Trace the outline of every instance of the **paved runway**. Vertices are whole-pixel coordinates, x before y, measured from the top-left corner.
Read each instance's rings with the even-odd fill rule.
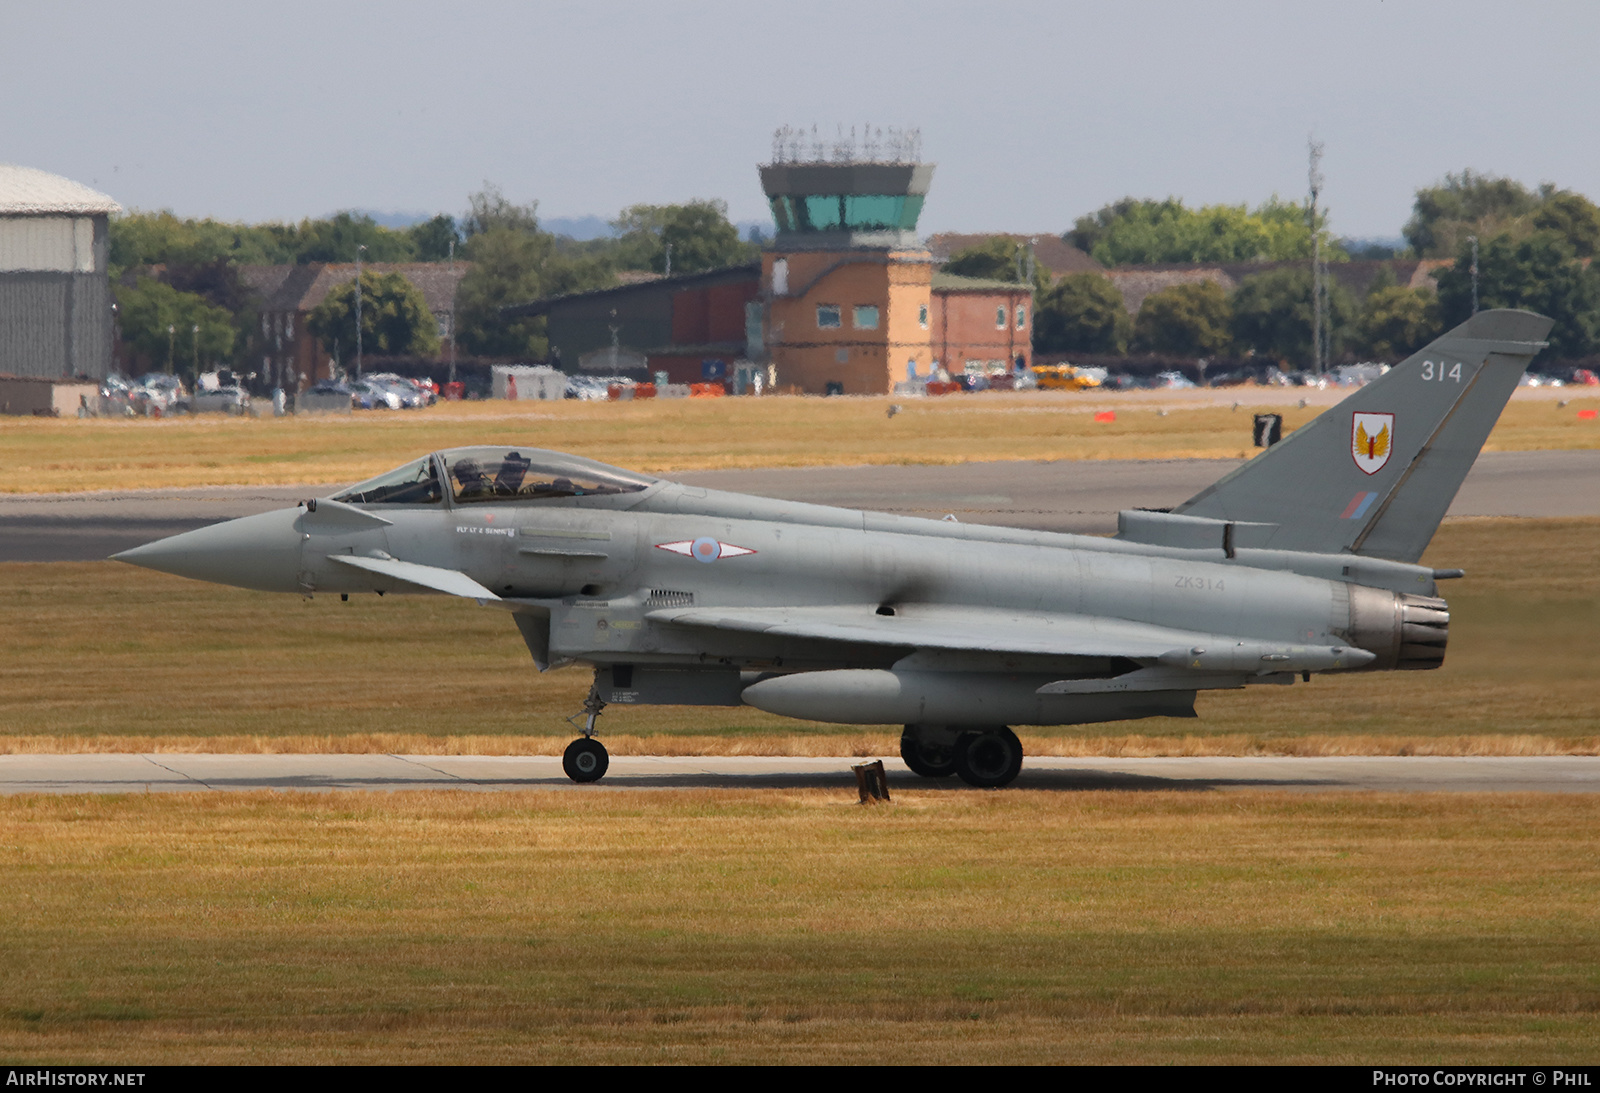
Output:
[[[992,462],[947,466],[858,466],[690,472],[675,477],[695,485],[795,500],[921,516],[953,514],[963,521],[1092,534],[1112,533],[1118,509],[1170,506],[1181,502],[1239,464],[1236,460],[1177,461]],[[300,499],[334,493],[336,486],[208,488],[49,495],[0,495],[0,561],[98,560],[129,547],[226,519],[293,505]],[[1600,516],[1600,451],[1485,453],[1478,460],[1449,512],[1450,516]]]
[[[592,786],[577,786],[564,777],[557,757],[432,756],[372,754],[221,755],[155,754],[0,755],[0,793],[132,793],[177,791],[290,790],[301,791],[439,789],[478,791],[533,789],[560,790],[738,788],[754,790],[824,788],[854,791],[853,758],[739,757],[613,757],[606,779]],[[1204,792],[1243,790],[1437,792],[1600,792],[1600,757],[1328,757],[1030,758],[1014,788],[1061,791],[1106,790],[1174,790]],[[892,790],[916,788],[976,793],[954,778],[924,779],[910,774],[898,758],[885,760]]]

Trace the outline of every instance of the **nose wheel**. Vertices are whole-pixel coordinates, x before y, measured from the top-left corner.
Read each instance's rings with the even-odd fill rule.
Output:
[[[563,755],[563,769],[567,776],[575,782],[586,783],[597,781],[606,773],[609,763],[609,755],[603,744],[591,737],[582,737],[569,744]]]
[[[598,780],[608,771],[609,757],[606,747],[594,738],[599,716],[606,704],[600,697],[598,681],[591,687],[581,712],[568,720],[579,728],[583,736],[569,744],[563,755],[563,770],[569,778],[578,783],[590,783]]]

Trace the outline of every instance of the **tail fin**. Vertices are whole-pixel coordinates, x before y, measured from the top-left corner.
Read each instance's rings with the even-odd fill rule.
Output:
[[[1414,563],[1423,553],[1528,364],[1543,345],[1553,320],[1529,312],[1503,309],[1478,313],[1252,460],[1173,510],[1182,515],[1278,525],[1263,545],[1273,549],[1322,552],[1349,552]]]

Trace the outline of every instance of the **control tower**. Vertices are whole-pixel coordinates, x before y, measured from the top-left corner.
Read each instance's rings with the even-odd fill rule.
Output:
[[[778,229],[774,247],[785,250],[918,249],[916,226],[933,173],[933,164],[844,163],[774,164],[760,167],[761,180]]]
[[[761,259],[761,296],[764,306],[762,342],[782,388],[797,388],[808,394],[882,394],[893,390],[894,383],[930,374],[933,367],[929,321],[933,261],[915,232],[934,166],[914,161],[919,141],[894,135],[886,149],[887,160],[875,158],[877,146],[788,143],[781,130],[774,142],[774,162],[760,167],[760,177],[778,230]]]

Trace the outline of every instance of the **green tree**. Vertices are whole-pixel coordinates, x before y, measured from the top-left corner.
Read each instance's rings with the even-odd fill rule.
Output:
[[[123,342],[148,361],[151,368],[179,372],[190,371],[198,345],[199,364],[202,371],[210,365],[227,362],[231,358],[236,338],[233,315],[224,309],[210,305],[203,296],[181,291],[151,277],[140,277],[131,285],[116,285],[117,321]]]
[[[1401,231],[1418,257],[1444,257],[1456,254],[1469,236],[1474,235],[1483,240],[1508,232],[1521,236],[1532,230],[1530,217],[1540,200],[1539,196],[1514,180],[1478,174],[1469,169],[1458,174],[1447,174],[1443,183],[1417,190],[1413,214]]]
[[[1091,273],[1065,275],[1036,299],[1032,347],[1038,352],[1125,353],[1132,325],[1119,290],[1106,277]]]
[[[1281,201],[1275,196],[1253,210],[1244,205],[1214,205],[1191,210],[1175,197],[1160,201],[1125,198],[1079,220],[1064,238],[1106,265],[1205,262],[1237,262],[1309,258],[1313,241],[1304,208]],[[1325,213],[1318,215],[1324,255],[1332,259],[1343,258],[1343,252],[1327,233]]]
[[[1263,272],[1244,278],[1232,297],[1234,344],[1277,358],[1309,366],[1313,359],[1311,336],[1313,314],[1310,271],[1301,267]],[[1334,282],[1328,285],[1328,324],[1333,352],[1337,353],[1346,337],[1355,308],[1347,292]]]
[[[296,260],[291,229],[278,225],[239,225],[210,220],[179,219],[170,210],[152,213],[135,211],[113,217],[108,225],[109,264],[113,278],[130,268],[155,264],[201,266],[221,260],[242,263],[282,263]]]
[[[1552,232],[1564,238],[1578,257],[1593,257],[1600,246],[1600,208],[1583,195],[1568,191],[1551,191],[1546,193],[1531,218],[1531,225],[1535,230]]]
[[[942,267],[944,272],[956,275],[978,278],[1018,282],[1022,280],[1018,268],[1018,247],[1014,240],[1001,236],[991,236],[980,243],[952,254]]]
[[[364,260],[375,262],[406,262],[415,258],[415,247],[409,234],[382,227],[366,215],[357,216],[347,212],[341,212],[328,219],[302,221],[297,230],[296,263],[324,262],[335,263],[355,262],[358,246],[366,246]]]
[[[726,203],[720,200],[698,200],[676,205],[634,205],[625,209],[610,223],[617,236],[612,256],[620,268],[666,271],[666,246],[671,245],[671,268],[676,273],[690,273],[753,261],[760,248],[740,240],[737,228],[729,221]]]
[[[548,352],[544,317],[507,315],[503,309],[547,297],[609,287],[616,279],[610,263],[590,250],[561,247],[555,237],[538,226],[536,202],[521,207],[506,200],[497,187],[486,183],[484,190],[469,197],[470,209],[461,226],[467,238],[462,253],[473,265],[461,282],[457,297],[458,345],[471,354],[542,359]]]
[[[663,247],[661,269],[665,268],[666,247],[671,246],[672,267],[676,272],[691,273],[734,265],[753,260],[758,252],[756,247],[741,240],[737,229],[728,218],[726,203],[720,200],[708,201],[695,201],[672,207],[665,218],[660,236]]]
[[[1366,357],[1391,363],[1397,363],[1433,339],[1440,331],[1438,302],[1434,293],[1425,289],[1413,289],[1392,284],[1373,286],[1368,292],[1355,325],[1354,338],[1356,352]]]
[[[1480,245],[1479,268],[1479,303],[1481,308],[1525,308],[1555,319],[1548,346],[1539,359],[1575,359],[1600,351],[1600,273],[1577,258],[1569,241],[1551,232],[1540,232],[1518,239],[1507,232]],[[1437,275],[1442,326],[1447,329],[1469,318],[1472,308],[1471,250],[1464,245],[1453,266]]]
[[[1194,357],[1221,354],[1231,343],[1232,310],[1223,288],[1212,280],[1175,285],[1145,297],[1134,323],[1134,343],[1138,348],[1154,352]]]
[[[407,231],[417,260],[429,262],[446,260],[451,254],[451,243],[459,248],[462,238],[454,217],[442,213],[432,218],[414,225]]]
[[[364,270],[361,275],[361,337],[364,352],[386,355],[435,356],[440,348],[436,319],[429,311],[420,289],[398,273],[380,274]],[[307,326],[329,352],[352,353],[356,343],[356,280],[352,278],[331,291],[308,317]]]
[[[469,196],[469,211],[460,224],[461,233],[468,239],[498,229],[502,229],[536,235],[541,233],[537,215],[537,200],[523,206],[518,206],[507,199],[496,184],[485,181],[483,190]]]
[[[545,295],[542,270],[554,251],[548,234],[503,226],[471,235],[465,250],[473,265],[460,284],[457,297],[458,344],[468,353],[490,356],[545,358],[548,350],[543,317],[507,316],[502,309],[511,305],[534,301]]]
[[[1027,245],[1007,236],[990,236],[982,242],[952,254],[942,267],[943,272],[963,276],[1025,284],[1028,263]],[[1032,285],[1036,295],[1050,287],[1049,272],[1034,262]]]

